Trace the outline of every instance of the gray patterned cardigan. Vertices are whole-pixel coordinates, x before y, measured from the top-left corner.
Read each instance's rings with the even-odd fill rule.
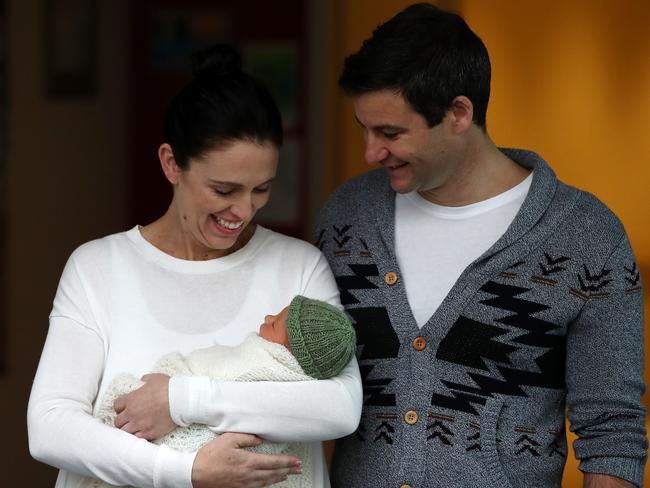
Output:
[[[464,271],[441,305],[422,329],[418,328],[409,307],[394,250],[394,195],[384,170],[373,171],[349,181],[336,191],[322,211],[315,242],[329,260],[341,293],[341,300],[354,321],[359,342],[358,355],[364,386],[363,416],[357,432],[337,442],[332,471],[333,487],[347,488],[452,487],[559,487],[567,453],[565,411],[579,439],[573,444],[582,471],[611,474],[641,486],[647,449],[643,395],[643,298],[641,277],[622,224],[596,197],[559,182],[550,167],[535,153],[519,150],[503,150],[517,164],[534,169],[533,183],[523,206],[504,235]]]

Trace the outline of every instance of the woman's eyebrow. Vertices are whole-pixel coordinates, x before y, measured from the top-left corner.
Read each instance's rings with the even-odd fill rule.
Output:
[[[226,185],[234,187],[242,187],[243,185],[239,183],[234,182],[226,181],[215,180],[209,177],[208,182],[212,184],[222,185]]]
[[[230,186],[234,188],[243,188],[244,186],[243,184],[236,182],[235,182],[216,180],[209,178],[208,183],[215,185],[221,185]],[[271,178],[255,186],[259,186],[273,182],[276,178],[275,176]]]

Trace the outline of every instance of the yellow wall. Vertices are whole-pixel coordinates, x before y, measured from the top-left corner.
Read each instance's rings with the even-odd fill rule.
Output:
[[[650,264],[650,205],[646,194],[650,181],[650,38],[648,31],[650,20],[650,2],[628,0],[617,2],[587,0],[531,2],[507,0],[464,0],[462,11],[469,24],[480,34],[490,51],[493,67],[493,93],[488,119],[489,131],[496,143],[532,148],[545,157],[564,181],[592,192],[608,204],[623,221],[630,235],[639,260],[647,268]]]
[[[488,116],[488,131],[497,145],[528,148],[539,152],[552,166],[563,181],[594,193],[620,217],[627,229],[645,278],[650,281],[650,204],[650,47],[650,2],[642,0],[575,0],[571,1],[464,0],[437,3],[461,13],[486,44],[491,57],[493,72],[492,94]],[[339,0],[333,10],[337,51],[331,58],[334,84],[344,56],[355,51],[377,26],[414,1]],[[363,160],[363,142],[348,100],[332,87],[333,102],[329,120],[333,151],[328,170],[329,190],[343,181],[368,169]],[[564,486],[577,486],[576,462],[570,460]],[[646,285],[646,317],[650,312],[648,289]],[[646,383],[650,378],[650,368],[646,360]]]

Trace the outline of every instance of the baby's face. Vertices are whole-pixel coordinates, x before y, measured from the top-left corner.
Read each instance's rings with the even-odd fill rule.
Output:
[[[288,333],[286,322],[289,308],[288,306],[275,315],[267,315],[264,320],[264,321],[259,330],[259,335],[266,340],[283,345],[290,349]]]

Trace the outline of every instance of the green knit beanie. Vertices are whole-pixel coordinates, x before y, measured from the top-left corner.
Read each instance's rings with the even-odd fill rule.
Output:
[[[306,374],[316,379],[326,379],[337,375],[348,363],[356,351],[356,337],[354,329],[346,314],[328,303],[298,295],[292,301],[289,307],[287,319],[287,326],[289,341],[292,353]]]

